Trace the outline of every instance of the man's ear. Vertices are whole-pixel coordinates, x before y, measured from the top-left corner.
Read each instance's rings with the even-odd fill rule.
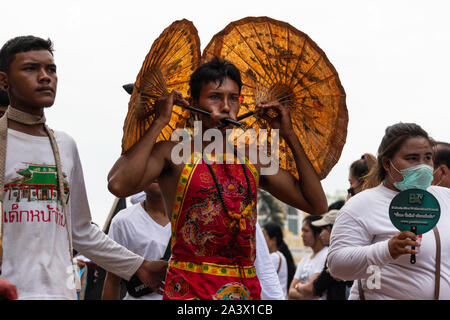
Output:
[[[9,83],[7,74],[5,72],[1,72],[0,70],[0,89],[4,91],[8,91],[7,90],[9,86]]]
[[[444,164],[442,164],[438,166],[434,171],[435,173],[441,175],[439,176],[443,176],[449,172],[449,168]]]

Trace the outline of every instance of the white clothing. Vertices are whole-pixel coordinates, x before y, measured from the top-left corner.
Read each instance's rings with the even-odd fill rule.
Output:
[[[273,265],[276,271],[278,271],[277,273],[282,289],[286,294],[286,299],[288,295],[287,287],[288,277],[288,268],[286,259],[282,252],[278,251],[270,253],[270,256],[272,260]]]
[[[331,275],[340,279],[347,280],[362,279],[362,285],[366,299],[433,299],[435,283],[435,257],[436,249],[434,231],[424,233],[415,264],[410,264],[410,254],[405,254],[394,260],[389,253],[388,242],[392,236],[399,232],[390,221],[389,214],[389,204],[398,193],[381,185],[359,193],[350,199],[340,211],[332,230],[331,241],[328,258],[328,264]],[[450,232],[450,189],[435,186],[426,189],[437,198],[441,208],[440,220],[437,225],[441,240],[441,266],[440,299],[450,299]],[[355,280],[349,299],[359,299],[358,284]],[[380,270],[379,277],[374,273]]]
[[[156,223],[145,211],[139,203],[128,208],[121,210],[112,220],[108,235],[119,243],[148,260],[155,260],[160,259],[163,255],[170,237],[171,226],[170,222],[164,227]],[[270,257],[269,251],[260,225],[256,223],[256,251],[255,266],[261,287],[261,298],[264,300],[282,300],[286,298],[283,292],[275,269],[272,264],[268,264]],[[127,293],[124,299],[135,300],[133,299],[146,300],[161,300],[162,296],[156,293],[153,293],[137,298],[131,296]]]
[[[171,234],[171,224],[169,223],[163,226],[154,221],[150,216],[143,208],[140,202],[137,204],[119,211],[116,216],[112,219],[108,235],[117,242],[147,260],[160,260],[163,256],[167,247]],[[161,300],[163,296],[155,292],[139,297],[133,297],[127,293],[123,300]]]
[[[272,263],[267,263],[271,260],[270,255],[265,238],[259,223],[256,223],[256,234],[255,238],[256,244],[256,256],[254,264],[256,269],[257,276],[260,282],[261,288],[261,300],[282,300],[286,299],[286,295],[281,286],[278,276],[274,267]]]
[[[7,151],[5,167],[4,220],[2,278],[6,279],[17,287],[19,299],[77,299],[72,262],[70,257],[68,237],[62,205],[57,200],[58,191],[54,156],[48,137],[35,136],[8,129]],[[68,193],[67,213],[69,230],[69,235],[73,240],[73,247],[100,266],[125,278],[130,278],[142,264],[143,259],[110,239],[92,223],[81,165],[76,145],[73,139],[63,132],[55,131],[54,133],[60,154],[65,188]]]
[[[143,190],[142,192],[135,194],[130,197],[130,201],[132,205],[142,202],[146,199],[146,194]]]
[[[298,264],[296,271],[293,278],[300,280],[300,282],[304,284],[309,282],[313,278],[314,274],[321,273],[324,267],[327,257],[328,247],[324,247],[312,258],[313,253],[309,254],[303,258]],[[319,298],[315,298],[314,300],[322,300],[326,299],[326,294],[325,294]]]

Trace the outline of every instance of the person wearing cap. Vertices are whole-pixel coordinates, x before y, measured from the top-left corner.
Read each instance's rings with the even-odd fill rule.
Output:
[[[330,274],[328,268],[328,263],[326,262],[321,274],[313,281],[313,296],[320,297],[326,292],[327,300],[346,300],[347,287],[352,285],[352,281],[348,281],[348,282],[333,278]],[[311,222],[314,226],[323,228],[319,236],[324,246],[329,246],[330,240],[330,236],[332,228],[340,209],[345,202],[343,200],[333,203],[330,207],[331,209],[325,214],[324,214],[320,220]]]

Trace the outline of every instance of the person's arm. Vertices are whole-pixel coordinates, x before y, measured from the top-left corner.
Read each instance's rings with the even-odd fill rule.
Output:
[[[111,169],[108,175],[108,188],[116,197],[123,198],[138,193],[151,184],[160,174],[166,166],[170,158],[170,153],[167,146],[170,142],[164,142],[156,143],[157,138],[165,126],[169,123],[171,116],[174,103],[188,106],[188,102],[176,90],[171,93],[160,98],[155,105],[156,116],[149,128],[139,141],[123,154],[118,159]]]
[[[306,155],[301,144],[292,127],[291,117],[288,108],[277,102],[272,102],[259,105],[263,109],[275,109],[278,113],[277,118],[270,118],[266,115],[262,117],[269,122],[272,129],[279,129],[280,136],[285,140],[291,150],[294,157],[299,178],[298,180],[286,170],[280,169],[276,174],[270,175],[261,175],[260,182],[260,187],[268,192],[281,201],[306,212],[317,215],[327,211],[327,200],[318,176]]]
[[[315,298],[314,294],[313,293],[313,283],[315,279],[319,276],[319,272],[313,275],[313,277],[307,283],[303,283],[298,279],[294,278],[291,284],[289,291],[289,299],[292,300],[310,300]]]
[[[373,235],[368,232],[362,222],[349,214],[348,209],[344,207],[339,214],[332,229],[328,254],[328,265],[331,276],[338,279],[347,280],[363,279],[368,277],[368,267],[372,265],[376,265],[381,267],[393,261],[403,254],[409,254],[413,253],[417,254],[417,250],[412,250],[405,247],[408,246],[420,246],[420,244],[410,239],[416,239],[416,236],[411,232],[404,231],[396,234],[388,240],[372,243]]]
[[[0,297],[4,297],[6,299],[10,300],[14,300],[18,299],[17,287],[8,281],[0,277]]]
[[[119,300],[120,298],[120,277],[119,277],[112,273],[108,272],[107,273],[105,278],[104,285],[102,295],[102,300]]]
[[[147,261],[143,258],[120,245],[111,239],[97,227],[91,223],[91,216],[86,192],[84,179],[81,164],[75,142],[72,139],[72,145],[73,165],[70,184],[70,192],[68,209],[70,208],[70,226],[73,242],[73,248],[87,257],[106,270],[113,273],[128,281],[135,274],[139,277],[141,281],[156,291],[163,292],[158,289],[162,284],[167,267],[167,261],[158,260],[154,261]]]

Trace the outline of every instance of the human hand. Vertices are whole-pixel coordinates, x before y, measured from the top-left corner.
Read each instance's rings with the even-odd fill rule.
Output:
[[[408,246],[412,246],[419,247],[421,244],[415,240],[417,240],[417,236],[413,232],[407,231],[403,231],[396,234],[389,240],[388,244],[390,255],[395,259],[404,254],[418,254],[418,250],[414,250],[406,248]]]
[[[0,297],[3,297],[9,300],[14,300],[18,299],[17,289],[15,285],[14,285],[8,281],[2,278],[0,278]]]
[[[141,266],[137,271],[136,274],[141,281],[149,287],[159,294],[163,295],[164,282],[168,265],[168,262],[163,260],[158,260],[152,261],[144,260]]]
[[[291,117],[289,109],[278,101],[274,99],[274,101],[267,102],[263,101],[257,107],[263,110],[261,117],[267,121],[272,129],[280,129],[280,135],[285,137],[286,136],[293,133]]]
[[[159,119],[165,123],[169,123],[172,113],[173,107],[175,104],[183,106],[188,106],[189,102],[183,98],[182,94],[178,90],[173,90],[173,91],[158,98],[155,103],[155,115],[156,115],[155,119]]]

